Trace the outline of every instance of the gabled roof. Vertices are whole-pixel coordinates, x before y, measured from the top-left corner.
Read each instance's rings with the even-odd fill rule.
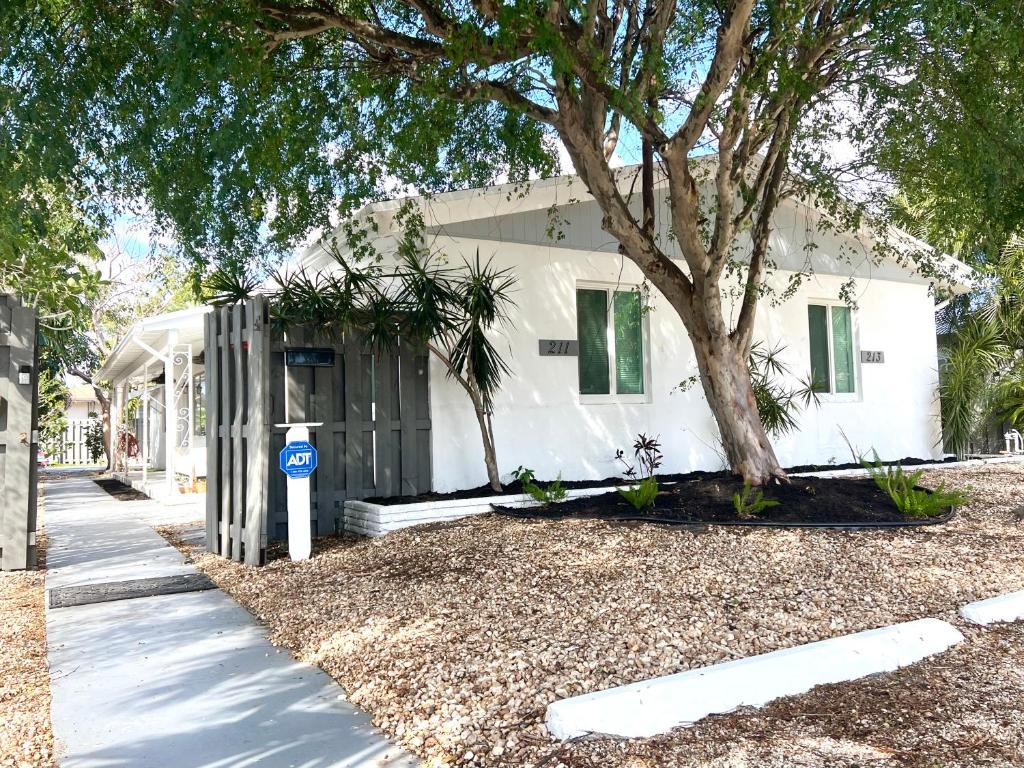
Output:
[[[420,207],[427,228],[442,228],[451,224],[547,210],[560,206],[592,201],[593,197],[577,174],[565,175],[523,183],[509,183],[454,191],[428,196],[414,196],[367,204],[357,211],[352,218],[359,221],[372,220],[376,227],[376,238],[382,247],[394,237],[396,216],[403,206],[412,205]],[[969,266],[950,256],[936,252],[929,245],[905,232],[889,227],[887,233],[893,243],[906,246],[906,253],[917,252],[930,253],[949,279],[940,281],[946,289],[956,293],[965,293],[972,289],[975,273]],[[322,240],[309,246],[298,255],[298,265],[314,271],[326,265],[329,259],[321,244]],[[630,165],[615,169],[620,192],[626,195],[635,188],[640,165]],[[822,210],[807,202],[792,197],[782,200],[782,206],[791,206],[817,217],[826,215]],[[866,229],[848,236],[873,245],[877,242],[876,236]],[[667,187],[667,177],[656,169],[655,190]],[[714,164],[716,157],[694,158],[691,163]],[[333,234],[341,246],[342,227],[338,227]]]
[[[116,345],[97,374],[97,380],[121,382],[139,375],[148,363],[152,367],[155,375],[164,362],[152,352],[166,353],[172,332],[177,332],[177,345],[193,345],[193,356],[202,350],[204,342],[203,317],[213,308],[204,305],[144,318],[135,323],[128,332]]]

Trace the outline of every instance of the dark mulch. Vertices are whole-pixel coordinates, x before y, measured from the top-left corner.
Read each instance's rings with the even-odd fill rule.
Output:
[[[525,493],[520,481],[512,481],[504,485],[500,494],[492,490],[489,485],[443,493],[429,492],[416,495],[365,498],[365,502],[383,505],[391,505],[434,501],[453,500],[519,494]],[[660,483],[674,483],[705,479],[729,478],[733,475],[728,471],[706,471],[698,470],[693,472],[656,475]],[[619,475],[598,480],[561,480],[562,487],[569,489],[580,489],[619,485],[628,482]],[[785,469],[787,473],[817,472],[847,469],[862,469],[863,465],[856,463],[809,465],[798,465]],[[915,466],[925,464],[955,462],[958,458],[951,456],[940,460],[906,457],[902,459],[883,461],[883,465]],[[547,480],[537,480],[541,487],[551,482],[554,478]]]
[[[127,501],[146,500],[150,498],[143,493],[113,478],[98,478],[93,481],[108,494],[120,501]]]
[[[796,525],[813,526],[872,526],[943,521],[946,517],[925,519],[903,515],[888,495],[869,479],[827,478],[794,478],[790,484],[769,487],[764,490],[764,498],[778,502],[777,506],[767,508],[754,515],[740,518],[734,506],[734,495],[743,491],[742,480],[732,476],[718,476],[686,481],[663,487],[652,509],[640,513],[616,492],[573,499],[543,507],[516,509],[495,505],[494,509],[502,514],[525,518],[649,519],[653,521],[689,523]]]

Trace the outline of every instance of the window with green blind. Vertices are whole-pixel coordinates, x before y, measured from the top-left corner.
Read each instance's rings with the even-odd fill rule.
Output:
[[[816,392],[846,394],[855,392],[854,348],[851,310],[848,306],[836,305],[812,304],[808,306],[808,318],[811,370]]]
[[[581,395],[644,395],[642,303],[640,294],[634,291],[622,291],[582,288],[577,290],[577,326],[579,353],[578,359],[580,390]]]

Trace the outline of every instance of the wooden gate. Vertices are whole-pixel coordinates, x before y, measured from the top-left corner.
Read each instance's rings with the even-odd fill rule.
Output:
[[[208,452],[207,517],[208,548],[227,557],[252,563],[262,562],[268,540],[287,538],[286,479],[278,468],[278,455],[284,444],[287,396],[287,422],[321,423],[311,429],[311,441],[318,451],[318,468],[312,478],[311,529],[314,536],[342,532],[343,501],[378,496],[411,495],[431,490],[428,366],[425,352],[402,342],[394,352],[372,353],[355,334],[339,341],[323,338],[306,328],[290,328],[283,339],[271,333],[268,302],[261,297],[233,307],[219,309],[207,316],[206,345]],[[286,365],[286,350],[320,349],[320,365]]]
[[[0,570],[33,568],[36,563],[37,461],[38,444],[36,317],[34,310],[22,306],[13,296],[0,295]]]

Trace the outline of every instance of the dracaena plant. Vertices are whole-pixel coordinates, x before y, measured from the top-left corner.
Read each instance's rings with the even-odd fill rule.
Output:
[[[446,266],[444,259],[425,250],[419,229],[412,224],[399,243],[390,268],[376,262],[354,264],[330,241],[323,245],[334,257],[333,267],[313,273],[304,270],[276,275],[274,281],[279,287],[270,294],[275,325],[280,329],[295,325],[310,325],[326,335],[337,337],[347,332],[358,332],[368,347],[380,350],[394,349],[402,338],[422,346],[443,365],[448,376],[459,384],[471,401],[481,437],[488,482],[494,491],[501,491],[493,426],[494,399],[510,369],[494,340],[497,331],[509,322],[508,312],[514,303],[511,296],[516,280],[512,272],[482,259],[479,253],[455,267]],[[233,274],[208,280],[209,285],[229,289],[223,293],[233,301],[248,295],[248,281]]]

